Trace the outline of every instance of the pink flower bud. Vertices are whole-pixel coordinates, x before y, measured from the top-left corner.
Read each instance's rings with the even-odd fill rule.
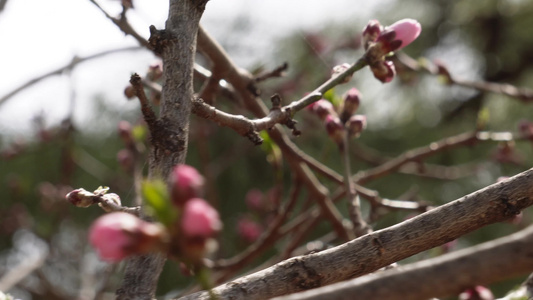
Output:
[[[398,21],[386,28],[390,30],[395,32],[395,36],[394,40],[397,40],[401,42],[399,46],[395,49],[391,49],[391,51],[395,51],[401,49],[406,46],[413,42],[420,34],[422,29],[420,23],[413,19],[404,19],[399,21]]]
[[[223,227],[220,220],[218,212],[208,203],[204,200],[199,198],[194,198],[189,200],[184,204],[181,221],[181,227],[185,236],[195,238],[206,239],[212,236]]]
[[[175,166],[172,172],[172,191],[171,191],[173,203],[179,206],[183,205],[187,200],[200,196],[204,185],[204,178],[195,168],[188,165],[181,164]]]
[[[491,291],[491,290],[483,286],[475,286],[475,287],[468,289],[459,295],[459,300],[494,300],[494,296]]]
[[[358,137],[362,131],[366,128],[367,121],[365,115],[352,115],[346,124],[346,127],[351,137]]]
[[[375,42],[377,38],[380,34],[383,29],[380,23],[376,20],[370,20],[363,30],[362,37],[364,48],[365,50],[368,49],[370,42]]]
[[[247,206],[250,210],[260,211],[264,209],[265,204],[264,197],[263,193],[259,190],[257,189],[252,189],[247,192],[247,193],[245,197],[245,201]]]
[[[419,35],[421,31],[421,26],[416,20],[410,19],[403,19],[380,31],[376,39],[372,41],[370,33],[365,45],[366,52],[365,57],[371,67],[384,59],[382,58],[390,52],[396,51],[406,46],[415,40]]]
[[[342,122],[344,123],[345,122],[356,112],[359,107],[361,94],[360,93],[356,88],[351,88],[343,97],[343,99],[341,113],[340,117]]]
[[[127,121],[123,120],[119,122],[117,127],[119,136],[127,146],[130,146],[134,144],[134,139],[132,133],[132,128],[131,124]]]
[[[117,154],[117,162],[118,160],[120,166],[127,172],[131,172],[133,170],[134,162],[134,156],[131,150],[127,149],[121,149]]]
[[[376,41],[376,44],[379,45],[382,56],[392,51],[396,51],[406,46],[415,40],[419,35],[421,31],[421,27],[419,23],[415,20],[411,19],[403,19],[385,28],[379,35]]]
[[[253,242],[257,240],[260,236],[263,231],[263,229],[261,225],[248,218],[242,218],[238,221],[237,228],[238,233],[245,241],[249,242]]]
[[[155,224],[144,221],[130,214],[122,212],[113,212],[100,217],[91,225],[89,236],[89,241],[95,248],[102,259],[109,262],[118,262],[130,255],[146,253],[156,249],[161,243],[164,233],[162,228]]]
[[[163,68],[162,61],[158,61],[154,63],[153,63],[150,65],[146,76],[149,80],[154,81],[155,81],[161,78],[163,74]]]
[[[87,191],[82,188],[80,188],[72,191],[68,193],[65,197],[70,203],[78,207],[82,207],[85,208],[97,203],[96,199],[97,199],[96,195],[93,193]]]
[[[321,120],[325,120],[328,115],[335,114],[333,104],[327,100],[323,99],[321,99],[309,105],[307,108],[311,111],[318,115],[318,116]]]
[[[343,64],[333,67],[331,76],[334,78],[338,76],[345,71],[350,68],[350,64],[347,63],[343,63]],[[352,75],[348,76],[341,81],[340,84],[346,83],[350,81],[352,77]]]
[[[376,79],[380,80],[382,83],[386,83],[391,82],[395,75],[395,69],[394,64],[390,61],[382,61],[370,66],[371,70],[373,73]]]
[[[341,144],[343,142],[344,128],[344,127],[339,118],[335,117],[331,115],[326,116],[325,124],[327,132],[331,139],[337,143],[337,144]]]

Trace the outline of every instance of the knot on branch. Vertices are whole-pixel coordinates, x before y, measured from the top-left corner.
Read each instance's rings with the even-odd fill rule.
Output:
[[[169,41],[171,40],[171,35],[165,30],[157,30],[155,26],[153,25],[149,26],[150,32],[150,37],[148,40],[148,48],[158,55],[162,55],[163,52],[165,48],[169,45]]]
[[[263,143],[263,139],[262,139],[257,131],[250,131],[244,135],[255,145],[258,146],[262,144]]]
[[[291,109],[289,108],[287,108],[285,113],[287,114],[287,119],[284,123],[285,126],[292,130],[292,134],[295,136],[299,136],[301,133],[301,131],[296,128],[296,124],[299,123],[290,116],[292,116]]]
[[[304,261],[300,259],[295,259],[288,264],[287,263],[287,268],[291,270],[287,277],[290,282],[303,290],[311,289],[322,286],[321,282],[323,277],[314,269],[306,266]]]
[[[164,154],[176,153],[184,150],[185,146],[184,129],[179,128],[177,132],[170,129],[173,126],[169,126],[169,122],[165,119],[158,119],[155,123],[151,129],[150,127],[150,140],[155,149],[162,150]]]

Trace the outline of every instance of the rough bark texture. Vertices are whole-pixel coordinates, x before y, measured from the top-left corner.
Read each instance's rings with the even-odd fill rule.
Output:
[[[529,273],[533,270],[533,225],[526,229],[512,235],[449,254],[378,273],[316,289],[284,297],[276,298],[276,300],[301,300],[336,299],[341,300],[362,299],[369,300],[376,299],[399,300],[407,299],[414,300],[422,300],[434,297],[443,297],[457,295],[469,287],[489,284]]]
[[[238,279],[215,288],[212,291],[223,299],[265,299],[320,287],[370,273],[415,254],[453,240],[465,234],[489,224],[505,220],[517,214],[523,209],[533,204],[533,168],[505,181],[495,184],[391,227],[380,230],[333,248],[314,254],[292,258],[259,272]],[[204,292],[187,296],[182,299],[209,299],[209,295]]]
[[[149,176],[167,178],[174,165],[185,162],[187,146],[189,118],[193,96],[193,89],[192,80],[197,33],[200,19],[203,13],[207,0],[170,0],[169,15],[165,29],[160,31],[151,28],[152,35],[150,42],[155,51],[161,55],[163,60],[163,84],[161,100],[161,113],[155,130],[151,130],[151,148],[149,164]],[[128,260],[121,288],[117,290],[117,299],[153,299],[158,279],[166,258],[160,254],[152,254],[133,258]]]

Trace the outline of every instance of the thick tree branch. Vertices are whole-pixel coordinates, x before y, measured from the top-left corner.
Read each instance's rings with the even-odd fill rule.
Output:
[[[149,176],[167,179],[174,166],[185,161],[188,137],[189,118],[193,96],[192,79],[197,35],[199,22],[205,8],[206,0],[201,1],[189,0],[170,0],[169,14],[165,30],[159,31],[153,29],[149,42],[157,47],[154,51],[162,56],[163,62],[163,84],[162,89],[160,118],[157,122],[163,130],[159,132],[151,132],[151,148],[149,162]],[[145,255],[128,260],[122,285],[117,292],[117,299],[150,299],[154,296],[159,276],[166,258],[160,254]]]
[[[453,240],[465,234],[489,224],[506,220],[517,214],[523,209],[533,204],[533,168],[507,180],[495,184],[396,225],[366,235],[336,247],[314,254],[292,258],[259,272],[238,279],[213,289],[214,294],[226,299],[264,299],[288,294],[327,285],[373,272],[392,263]],[[208,299],[208,294],[204,292],[188,296],[182,299]]]
[[[422,300],[437,297],[443,297],[456,295],[462,292],[465,288],[477,285],[486,285],[530,273],[533,269],[533,225],[526,229],[512,235],[508,236],[476,246],[397,268],[320,288],[284,297],[276,298],[278,300],[288,300],[335,299],[342,300],[361,299],[370,300],[374,299],[401,300],[405,299],[416,300]]]

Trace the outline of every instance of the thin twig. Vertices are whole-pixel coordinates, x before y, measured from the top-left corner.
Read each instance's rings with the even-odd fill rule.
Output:
[[[88,56],[84,57],[80,57],[74,56],[70,62],[66,65],[55,70],[49,72],[37,77],[32,79],[27,82],[16,88],[12,91],[0,98],[0,106],[7,101],[7,100],[23,90],[49,77],[63,74],[66,71],[71,70],[80,63],[107,55],[127,51],[140,50],[144,48],[136,46],[134,47],[130,47],[118,49],[108,50]]]
[[[368,233],[372,231],[369,225],[365,221],[362,215],[361,210],[361,205],[359,196],[352,180],[351,179],[351,167],[349,151],[349,140],[350,136],[348,131],[344,131],[342,143],[338,147],[341,154],[343,160],[344,174],[344,184],[348,200],[349,213],[353,226],[353,230],[356,236],[356,237],[361,236]]]
[[[533,90],[526,88],[519,88],[509,84],[504,84],[481,81],[473,81],[458,79],[451,75],[447,68],[443,64],[430,65],[426,59],[423,64],[404,53],[401,52],[396,54],[398,61],[413,71],[418,71],[422,70],[432,75],[440,75],[445,76],[447,84],[461,86],[474,89],[481,91],[505,95],[525,102],[529,102],[533,101]]]
[[[123,32],[127,35],[130,35],[136,39],[139,43],[142,46],[149,49],[148,45],[148,41],[133,29],[129,23],[126,17],[125,13],[122,13],[120,19],[118,18],[113,17],[106,12],[95,0],[88,0],[92,3],[110,20]]]

